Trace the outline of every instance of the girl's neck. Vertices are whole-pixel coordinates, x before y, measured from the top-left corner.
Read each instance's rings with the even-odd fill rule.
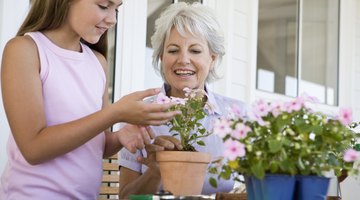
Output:
[[[78,52],[80,52],[82,51],[80,43],[80,37],[76,36],[72,36],[68,33],[59,29],[55,29],[57,30],[47,30],[43,31],[43,34],[53,43],[61,48]]]

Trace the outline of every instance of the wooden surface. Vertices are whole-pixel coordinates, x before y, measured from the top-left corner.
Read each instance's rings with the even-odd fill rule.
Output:
[[[217,192],[215,200],[216,199],[217,200],[246,200],[247,198],[246,193],[237,193],[233,194],[227,193],[218,193]]]
[[[217,192],[215,200],[216,199],[217,200],[247,200],[247,198],[246,193],[231,194],[227,193],[218,193]],[[337,197],[327,197],[327,200],[341,200],[341,198]]]

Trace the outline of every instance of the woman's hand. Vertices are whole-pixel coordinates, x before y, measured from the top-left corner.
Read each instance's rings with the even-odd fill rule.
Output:
[[[183,148],[180,141],[174,137],[170,136],[157,136],[152,144],[147,144],[146,143],[145,148],[147,152],[147,158],[142,157],[138,157],[137,160],[141,163],[149,167],[150,168],[157,167],[156,158],[156,152],[160,151],[169,150],[180,150]]]

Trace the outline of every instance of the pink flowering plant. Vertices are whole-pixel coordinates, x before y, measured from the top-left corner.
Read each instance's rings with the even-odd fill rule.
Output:
[[[183,147],[182,151],[196,151],[193,144],[197,143],[199,145],[203,146],[206,144],[200,139],[211,134],[205,129],[201,123],[201,120],[207,115],[206,111],[212,112],[211,106],[207,101],[207,95],[205,91],[200,89],[194,89],[184,88],[185,96],[187,98],[168,97],[164,94],[160,93],[157,98],[157,102],[158,104],[173,102],[177,104],[169,109],[172,110],[180,110],[183,114],[175,116],[167,125],[170,127],[170,132],[172,132],[174,136],[179,136],[181,143]]]
[[[275,101],[273,102],[267,102],[263,100],[259,100],[254,103],[251,110],[245,115],[236,107],[233,108],[233,116],[229,118],[221,118],[216,121],[214,125],[214,133],[223,138],[225,149],[224,157],[227,159],[224,165],[214,166],[209,171],[218,174],[220,178],[228,179],[233,175],[239,175],[254,176],[260,179],[264,177],[266,173],[313,175],[323,176],[323,172],[334,171],[337,176],[341,175],[341,170],[347,170],[349,174],[358,174],[360,165],[356,162],[360,160],[359,152],[353,147],[360,147],[355,145],[358,137],[357,133],[352,129],[355,125],[352,122],[352,115],[350,109],[342,108],[337,116],[329,117],[322,113],[314,111],[308,107],[309,102],[314,103],[312,98],[306,96],[302,96],[288,102]],[[212,179],[210,183],[216,187],[216,180]]]

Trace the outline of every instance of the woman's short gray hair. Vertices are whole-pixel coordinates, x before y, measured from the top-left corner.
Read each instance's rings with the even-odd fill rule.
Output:
[[[181,35],[185,35],[186,30],[192,34],[191,35],[204,37],[208,44],[211,53],[217,55],[214,67],[210,72],[206,80],[208,82],[218,79],[219,77],[216,72],[217,67],[220,65],[222,58],[225,53],[224,42],[224,37],[220,26],[212,10],[204,5],[197,3],[189,4],[182,2],[171,4],[160,16],[155,22],[155,32],[151,38],[152,47],[154,48],[153,57],[153,65],[156,70],[159,71],[163,79],[165,79],[162,69],[160,58],[163,53],[165,40],[169,37],[171,29],[174,27],[178,30]]]

